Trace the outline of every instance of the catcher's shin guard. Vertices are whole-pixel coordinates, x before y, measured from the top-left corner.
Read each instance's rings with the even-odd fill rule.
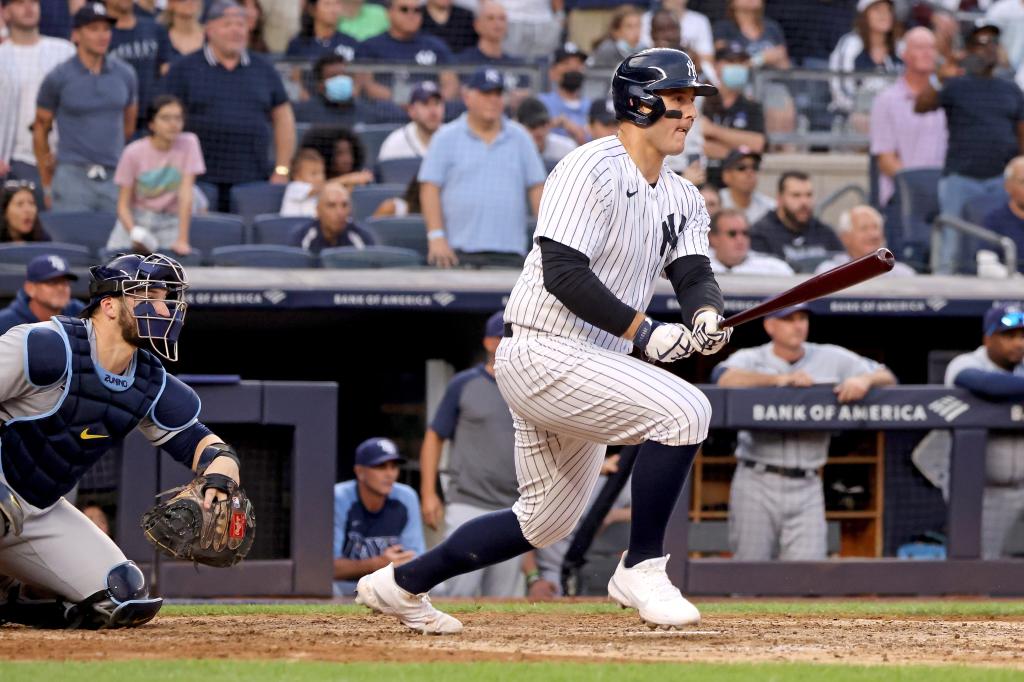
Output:
[[[144,624],[156,616],[162,605],[163,600],[159,598],[148,598],[148,590],[142,573],[132,561],[126,561],[111,568],[106,578],[106,589],[99,591],[81,602],[71,605],[65,613],[66,628],[100,629],[131,627],[136,627]]]

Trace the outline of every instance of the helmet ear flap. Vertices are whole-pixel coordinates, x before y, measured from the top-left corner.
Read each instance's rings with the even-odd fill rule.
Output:
[[[632,114],[632,122],[639,127],[647,127],[653,124],[665,113],[666,109],[663,99],[656,94],[650,92],[639,86],[631,86],[629,90],[629,108]],[[642,111],[643,106],[647,108],[646,112]]]

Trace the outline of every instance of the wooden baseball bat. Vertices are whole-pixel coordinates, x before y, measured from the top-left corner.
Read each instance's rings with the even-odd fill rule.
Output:
[[[885,248],[880,248],[875,252],[817,275],[749,309],[726,318],[720,326],[725,327],[734,327],[740,324],[757,319],[784,308],[811,301],[850,287],[890,271],[894,268],[895,260],[892,252]]]

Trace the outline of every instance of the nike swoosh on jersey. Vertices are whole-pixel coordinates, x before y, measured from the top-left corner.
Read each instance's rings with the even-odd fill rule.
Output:
[[[637,194],[638,193],[638,189],[634,189],[631,193],[628,189],[626,193],[627,198],[631,198]]]
[[[102,438],[109,438],[109,435],[103,434],[90,434],[87,426],[86,428],[81,431],[80,435],[80,439],[85,440],[97,439]]]

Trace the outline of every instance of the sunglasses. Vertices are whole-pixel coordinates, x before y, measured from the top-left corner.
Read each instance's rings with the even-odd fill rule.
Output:
[[[723,231],[725,235],[730,238],[736,238],[737,236],[741,236],[749,238],[750,232],[749,230],[742,230],[734,229],[732,230]]]
[[[760,164],[739,164],[732,169],[743,172],[752,171],[759,171],[760,167]]]
[[[13,191],[25,189],[31,191],[35,191],[36,185],[34,182],[26,180],[6,180],[3,185],[3,189],[7,191]]]
[[[397,6],[394,8],[401,13],[406,14],[419,14],[423,12],[423,8],[419,6]]]

